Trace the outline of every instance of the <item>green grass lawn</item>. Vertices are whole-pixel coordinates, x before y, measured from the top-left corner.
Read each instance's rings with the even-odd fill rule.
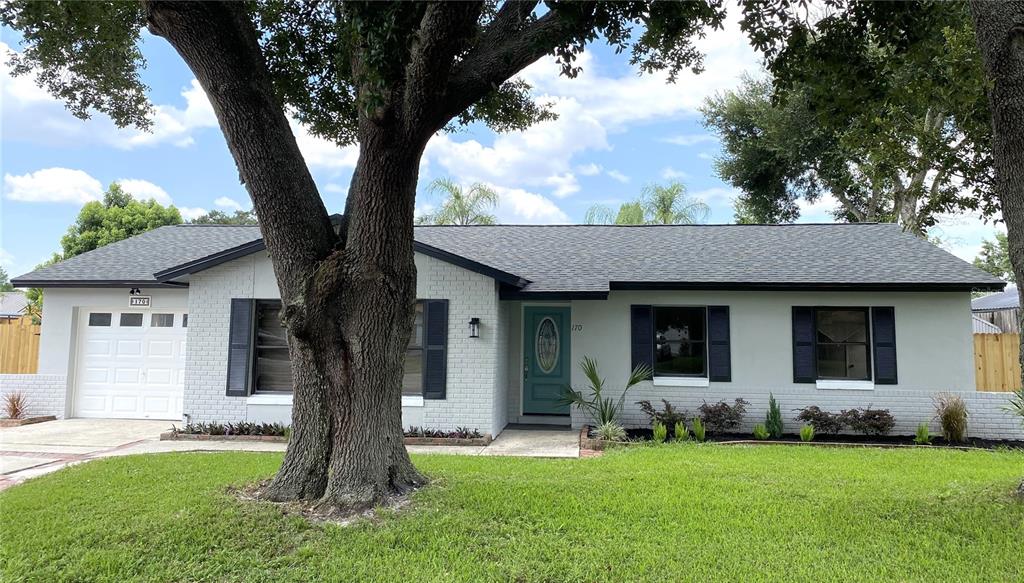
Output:
[[[77,581],[302,581],[327,580],[449,581],[686,580],[889,580],[1024,581],[1024,504],[1010,494],[1024,474],[1024,453],[904,450],[672,445],[612,452],[600,458],[577,460],[420,456],[414,462],[435,480],[432,486],[415,494],[412,507],[352,526],[312,525],[266,504],[236,502],[226,488],[271,476],[282,459],[279,454],[235,453],[183,453],[118,458],[79,465],[0,493],[0,580]]]

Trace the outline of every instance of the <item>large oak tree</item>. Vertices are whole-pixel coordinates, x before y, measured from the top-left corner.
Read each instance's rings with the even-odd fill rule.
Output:
[[[41,85],[64,100],[72,112],[82,117],[99,110],[121,125],[148,126],[149,103],[138,73],[145,63],[137,45],[142,27],[167,40],[191,69],[208,96],[256,211],[280,290],[294,378],[293,434],[281,469],[265,491],[272,500],[311,500],[330,508],[364,508],[425,482],[411,463],[401,440],[400,383],[404,354],[413,323],[415,286],[412,239],[418,164],[429,138],[449,126],[480,121],[499,131],[523,128],[552,114],[531,100],[528,86],[515,75],[547,54],[555,56],[564,76],[578,75],[574,60],[590,42],[603,42],[626,54],[642,72],[666,71],[671,79],[686,68],[700,69],[701,57],[691,41],[724,18],[720,0],[697,2],[540,2],[374,3],[286,0],[222,3],[143,0],[135,3],[9,2],[0,9],[3,23],[22,33],[25,49],[14,61],[15,74],[36,73]],[[345,203],[344,224],[335,230],[293,136],[287,112],[316,133],[341,145],[359,143],[360,154]]]

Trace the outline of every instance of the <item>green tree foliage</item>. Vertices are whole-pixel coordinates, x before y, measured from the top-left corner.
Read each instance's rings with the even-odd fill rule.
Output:
[[[739,89],[710,98],[704,107],[705,124],[721,136],[724,154],[715,166],[720,176],[743,192],[737,204],[737,219],[752,222],[791,222],[799,216],[798,200],[814,201],[829,193],[839,201],[836,218],[849,221],[897,221],[907,230],[923,236],[942,214],[977,209],[991,215],[994,211],[990,118],[985,95],[985,82],[970,17],[963,3],[885,3],[828,1],[821,18],[812,21],[801,2],[746,1],[744,25],[757,47],[765,51],[771,76],[764,80],[746,78]]]
[[[10,283],[9,276],[6,270],[0,265],[0,292],[6,292],[13,291],[14,289],[13,285]]]
[[[218,210],[214,210],[187,222],[190,224],[201,224],[248,225],[258,225],[258,220],[253,210],[236,210],[232,215]]]
[[[994,241],[983,240],[981,252],[973,261],[974,265],[1006,281],[1015,282],[1015,275],[1010,261],[1009,246],[1007,234],[996,232]]]
[[[183,221],[178,210],[174,206],[164,207],[153,200],[137,201],[114,182],[107,190],[102,201],[93,201],[85,204],[80,211],[76,221],[62,238],[63,260],[117,241],[123,240],[161,226],[179,224]]]
[[[482,183],[474,183],[467,190],[450,179],[438,178],[429,185],[428,190],[431,194],[444,196],[444,200],[436,212],[426,214],[418,218],[418,223],[423,224],[446,225],[492,225],[497,223],[497,217],[487,212],[497,206],[500,197],[492,188]]]
[[[587,210],[584,221],[588,224],[640,225],[647,224],[694,224],[703,222],[707,217],[710,209],[702,200],[688,197],[685,185],[676,180],[666,185],[652,184],[644,187],[640,197],[635,201],[623,203],[615,213],[607,205],[595,204]]]

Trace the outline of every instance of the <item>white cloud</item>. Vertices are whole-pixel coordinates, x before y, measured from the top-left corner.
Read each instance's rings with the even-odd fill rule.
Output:
[[[731,206],[733,200],[742,193],[736,188],[713,187],[701,190],[689,192],[690,197],[699,199],[710,205],[727,203]]]
[[[182,110],[172,105],[160,104],[154,105],[153,124],[148,132],[135,129],[125,129],[118,132],[123,138],[112,142],[114,146],[123,149],[131,149],[141,146],[150,146],[163,143],[170,143],[181,148],[194,144],[193,132],[199,129],[217,127],[215,114],[206,94],[196,79],[192,79],[189,87],[182,89],[181,96],[185,99],[186,107]]]
[[[707,142],[716,142],[718,138],[713,135],[705,133],[706,134],[683,134],[660,139],[660,141],[685,147]]]
[[[945,216],[941,217],[938,224],[929,231],[929,235],[938,236],[943,242],[943,247],[955,255],[967,261],[972,261],[980,253],[983,240],[994,240],[996,233],[1006,233],[1005,223],[995,223],[991,218],[987,223],[974,213],[956,216]]]
[[[208,213],[206,209],[199,207],[177,207],[182,217],[186,220],[193,220]]]
[[[329,183],[325,185],[324,190],[326,192],[334,194],[347,194],[348,188],[343,186],[336,183]]]
[[[492,188],[499,194],[499,204],[496,212],[501,223],[551,224],[563,224],[571,222],[567,214],[549,199],[541,195],[520,189],[506,188],[491,184]]]
[[[624,184],[630,182],[630,177],[617,170],[610,170],[606,172],[609,177],[619,182]]]
[[[575,170],[579,174],[583,176],[593,176],[599,174],[602,170],[602,166],[595,163],[590,163],[578,166],[577,166]]]
[[[120,179],[116,181],[122,189],[130,194],[136,199],[142,201],[152,199],[164,206],[172,204],[172,200],[169,194],[161,187],[149,181],[138,179]]]
[[[708,152],[702,152],[697,155],[699,159],[711,161],[714,160],[714,153]]]
[[[303,126],[293,119],[289,120],[299,148],[309,168],[336,169],[350,169],[355,167],[358,160],[359,150],[357,145],[342,147],[328,140],[314,136],[307,131]]]
[[[3,248],[0,248],[0,266],[8,267],[14,264],[14,256]]]
[[[52,167],[21,175],[4,174],[4,190],[8,199],[25,202],[64,202],[80,204],[100,199],[103,191],[102,184],[84,171],[58,167]]]
[[[571,172],[563,174],[551,176],[545,179],[544,183],[553,187],[552,193],[555,197],[562,198],[566,197],[580,190],[580,187],[576,178]]]
[[[665,180],[681,180],[687,178],[688,174],[682,170],[678,170],[672,167],[666,167],[661,170],[660,176]]]
[[[215,199],[214,204],[219,207],[230,210],[238,211],[243,209],[243,206],[238,202],[231,198],[223,196]]]

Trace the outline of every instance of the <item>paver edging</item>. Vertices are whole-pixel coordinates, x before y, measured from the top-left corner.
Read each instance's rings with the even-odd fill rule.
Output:
[[[57,420],[56,416],[50,415],[46,416],[38,416],[19,419],[8,419],[10,418],[0,419],[0,428],[16,427],[21,426]]]
[[[231,435],[188,434],[169,431],[160,434],[160,441],[244,441],[286,443],[288,438],[281,436]],[[403,441],[405,445],[450,446],[488,446],[492,441],[491,434],[486,434],[481,438],[443,438],[421,437],[405,437]]]

